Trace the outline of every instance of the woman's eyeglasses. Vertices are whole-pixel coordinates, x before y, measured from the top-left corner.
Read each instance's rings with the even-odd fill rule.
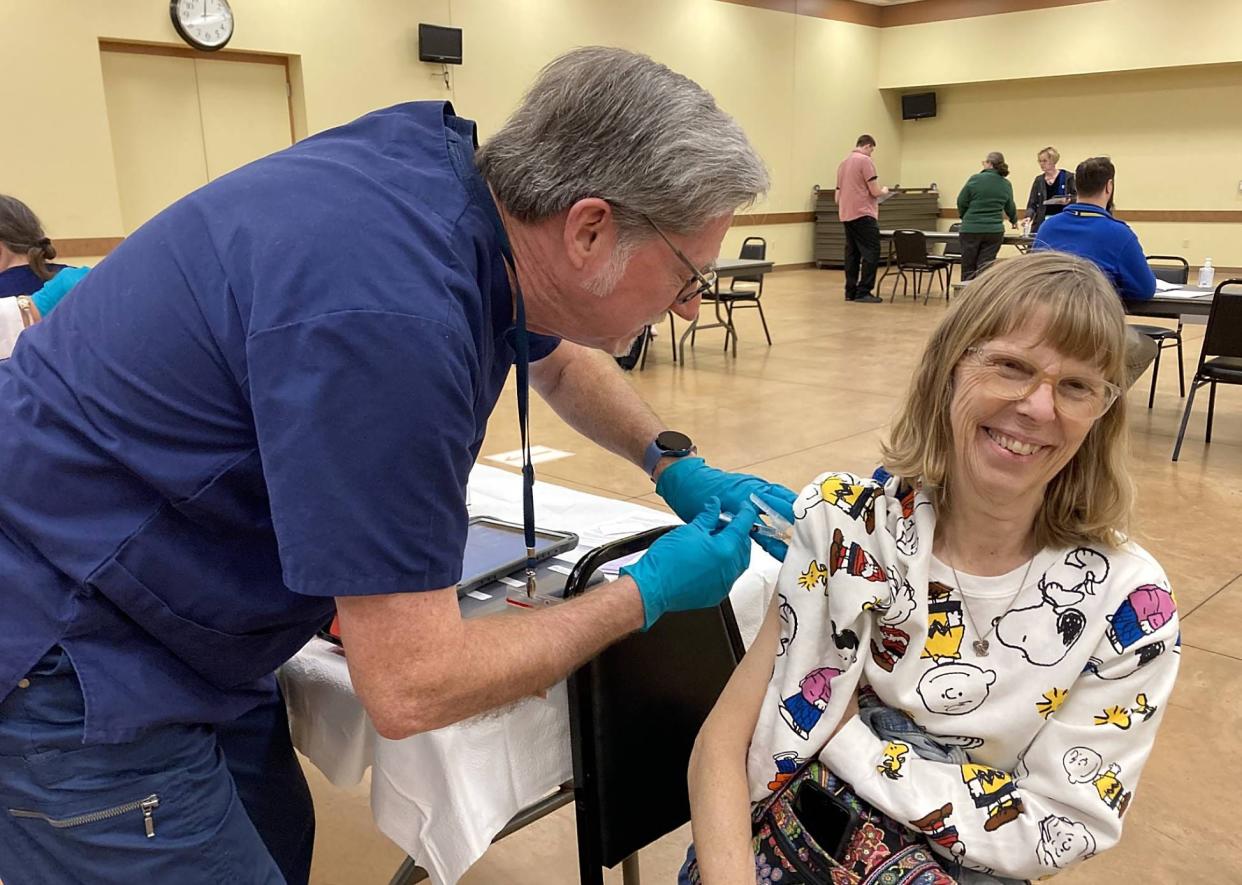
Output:
[[[1121,388],[1101,378],[1090,376],[1047,373],[1020,356],[984,346],[975,346],[967,349],[963,359],[968,366],[981,374],[988,392],[1003,399],[1016,401],[1027,398],[1046,381],[1053,385],[1055,409],[1065,417],[1078,420],[1094,420],[1104,415],[1122,394]]]

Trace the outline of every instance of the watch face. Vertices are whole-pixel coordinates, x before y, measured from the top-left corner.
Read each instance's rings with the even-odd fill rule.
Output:
[[[170,15],[174,26],[180,36],[193,47],[207,51],[221,49],[233,35],[234,16],[227,0],[170,0]]]
[[[662,450],[668,452],[687,452],[694,447],[690,438],[686,435],[677,431],[667,430],[660,433],[656,439],[656,445]]]

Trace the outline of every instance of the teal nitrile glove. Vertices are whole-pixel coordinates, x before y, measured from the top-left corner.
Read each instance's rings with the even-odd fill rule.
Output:
[[[649,629],[665,612],[690,610],[715,606],[726,597],[733,584],[749,565],[751,544],[750,529],[756,522],[758,513],[753,504],[748,503],[739,508],[731,523],[717,529],[721,511],[719,499],[712,498],[693,521],[670,532],[656,541],[636,563],[621,568],[620,573],[629,576],[637,585],[644,607],[644,630]]]
[[[723,510],[737,514],[743,506],[752,506],[748,498],[753,492],[792,523],[794,518],[792,505],[797,496],[792,490],[748,474],[724,472],[708,466],[701,457],[684,457],[674,461],[662,471],[656,485],[656,491],[683,521],[688,522],[700,512],[709,498],[717,497]],[[783,561],[788,549],[784,542],[758,536],[755,541],[774,558]]]
[[[36,292],[31,297],[41,317],[45,317],[53,311],[63,298],[89,271],[90,267],[67,267],[58,272],[52,279],[48,281]]]

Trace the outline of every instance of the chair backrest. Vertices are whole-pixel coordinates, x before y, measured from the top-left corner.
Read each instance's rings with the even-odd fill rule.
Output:
[[[766,258],[766,241],[763,237],[751,236],[744,239],[740,252],[739,258],[744,259],[759,259],[761,260]]]
[[[947,257],[955,256],[960,257],[962,252],[960,239],[955,238],[946,242],[943,255]],[[950,226],[949,231],[960,233],[961,223],[955,223]]]
[[[613,865],[689,820],[689,804],[686,779],[690,753],[699,730],[745,650],[727,598],[719,607],[664,615],[648,632],[633,634],[605,650],[570,676],[568,687],[580,858],[583,870]],[[595,549],[580,561],[567,580],[566,597],[582,592],[599,565],[645,548],[670,528],[659,528]]]
[[[744,239],[740,250],[739,259],[756,259],[761,260],[766,259],[766,241],[763,237],[751,236]],[[732,282],[762,283],[762,275],[743,275],[736,275],[732,278]]]
[[[923,265],[927,264],[928,253],[926,247],[926,240],[923,232],[914,230],[894,230],[893,235],[896,261],[899,265]]]
[[[1189,281],[1189,263],[1185,258],[1178,256],[1156,255],[1149,255],[1144,258],[1158,280],[1185,286]]]
[[[1231,357],[1242,357],[1242,279],[1234,278],[1223,281],[1216,289],[1205,332],[1200,361],[1200,366],[1205,359],[1218,356]]]

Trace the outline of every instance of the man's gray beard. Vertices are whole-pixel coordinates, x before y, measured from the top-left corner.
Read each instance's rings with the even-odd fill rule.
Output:
[[[614,250],[608,264],[599,274],[583,282],[583,287],[589,292],[599,298],[606,298],[611,295],[624,275],[633,252],[633,248],[623,245]]]

